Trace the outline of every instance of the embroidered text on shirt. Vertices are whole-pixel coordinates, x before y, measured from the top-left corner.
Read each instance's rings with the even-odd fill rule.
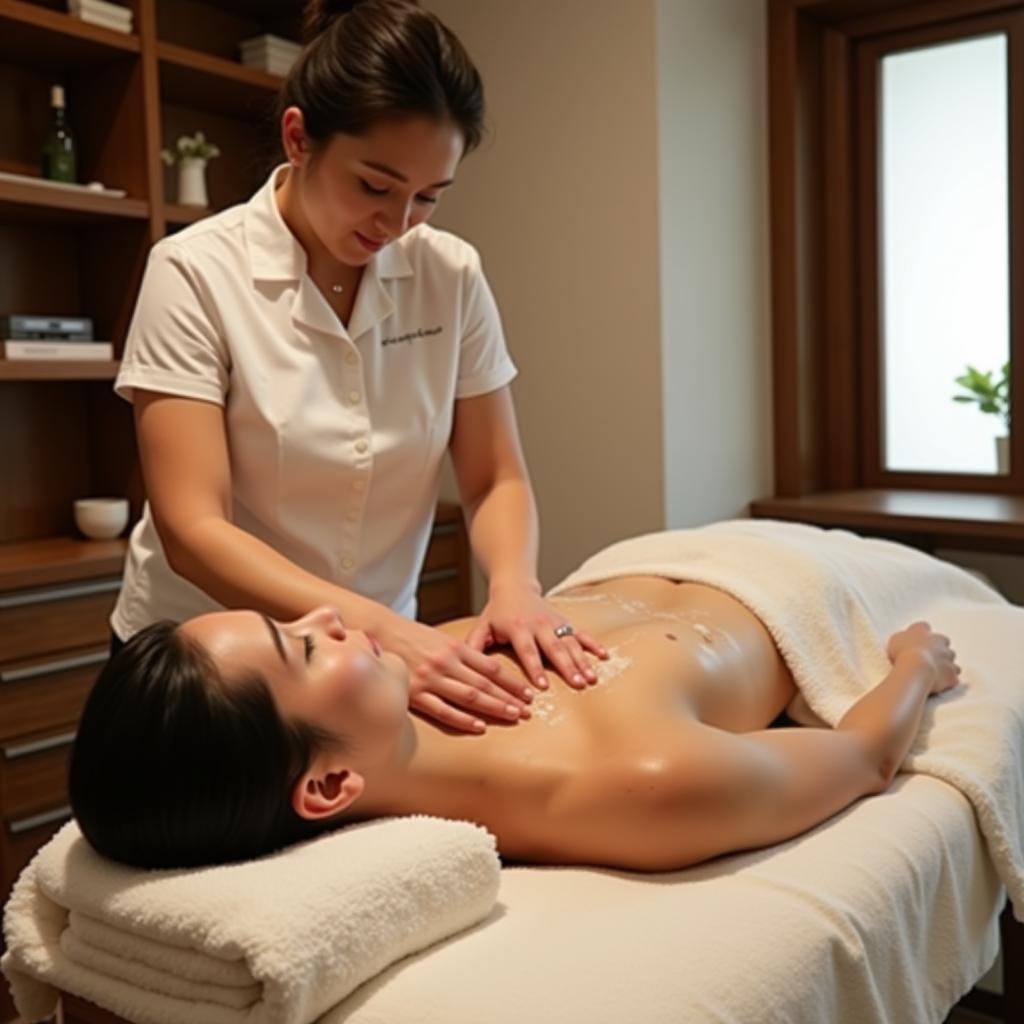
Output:
[[[382,347],[396,344],[409,343],[418,338],[436,335],[442,331],[443,327],[440,325],[432,329],[428,329],[420,328],[414,331],[398,336],[382,339]]]

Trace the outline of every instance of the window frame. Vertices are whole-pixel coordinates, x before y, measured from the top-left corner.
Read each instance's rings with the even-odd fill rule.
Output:
[[[877,183],[877,64],[886,53],[996,31],[1008,34],[1009,111],[1011,408],[1024,408],[1024,155],[1024,0],[768,0],[769,60],[769,142],[775,493],[784,499],[819,492],[881,488],[969,493],[1024,494],[1024,416],[1011,417],[1009,476],[885,470],[883,463],[879,333]]]

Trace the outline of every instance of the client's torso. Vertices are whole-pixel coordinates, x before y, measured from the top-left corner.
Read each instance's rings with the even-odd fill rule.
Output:
[[[793,696],[794,682],[764,626],[745,606],[716,588],[649,577],[628,577],[569,591],[551,601],[577,629],[591,633],[610,651],[608,661],[591,660],[599,680],[582,691],[573,690],[551,669],[546,670],[550,689],[537,693],[530,718],[513,725],[490,723],[486,734],[451,733],[423,719],[415,718],[418,748],[411,766],[407,806],[388,808],[393,813],[413,811],[478,820],[500,836],[514,820],[521,826],[524,818],[542,827],[541,818],[568,779],[577,779],[591,767],[606,763],[610,751],[648,756],[685,741],[687,728],[702,728],[701,723],[736,732],[765,728]],[[443,624],[440,629],[462,639],[470,629],[472,618]],[[509,650],[491,651],[517,673],[522,671]]]

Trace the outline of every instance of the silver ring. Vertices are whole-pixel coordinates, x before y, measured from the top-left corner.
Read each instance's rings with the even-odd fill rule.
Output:
[[[560,639],[574,634],[574,628],[569,623],[564,623],[554,628],[553,632],[555,637]]]

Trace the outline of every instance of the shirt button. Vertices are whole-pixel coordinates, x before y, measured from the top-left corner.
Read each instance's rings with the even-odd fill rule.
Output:
[[[345,358],[346,363],[350,365],[354,365],[358,363],[358,356],[354,353],[349,352]]]
[[[359,403],[362,397],[359,391],[354,390],[350,391],[348,396],[351,403],[354,404]]]
[[[364,490],[366,485],[364,480],[360,479],[354,480],[352,485],[354,490],[360,492]]]
[[[358,511],[354,510],[349,510],[346,514],[346,519],[351,522],[356,521],[359,517]]]
[[[368,444],[365,440],[361,440],[356,443],[355,448],[357,452],[361,454],[366,452],[368,448]]]
[[[347,570],[351,570],[354,566],[354,560],[348,557],[344,557],[342,561],[343,568]]]

